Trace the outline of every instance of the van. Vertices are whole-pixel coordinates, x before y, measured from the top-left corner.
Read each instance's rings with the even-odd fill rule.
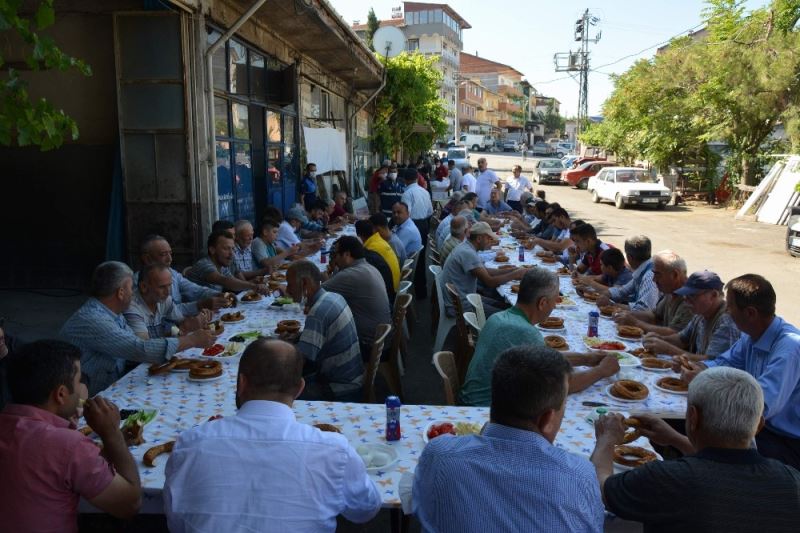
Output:
[[[493,146],[494,146],[494,141],[489,135],[479,134],[470,134],[468,133],[460,135],[459,144],[463,145],[474,151],[485,151]]]

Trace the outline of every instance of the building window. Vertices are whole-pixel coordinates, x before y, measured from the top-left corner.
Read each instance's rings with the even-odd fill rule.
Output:
[[[419,23],[422,24],[427,24],[428,22],[428,11],[424,11],[420,12],[420,18]]]
[[[419,39],[408,39],[407,42],[407,49],[410,53],[411,52],[419,50]]]
[[[433,15],[434,17],[433,21],[439,23],[443,22],[442,21],[442,14],[443,16],[442,10],[438,9],[433,11]]]

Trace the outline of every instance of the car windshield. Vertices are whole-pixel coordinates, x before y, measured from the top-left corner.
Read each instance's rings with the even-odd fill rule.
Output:
[[[657,183],[657,180],[651,176],[644,169],[637,169],[633,170],[616,170],[616,183]]]
[[[556,168],[564,168],[560,160],[544,160],[539,162],[539,168],[549,169]]]
[[[463,159],[467,156],[465,150],[448,150],[447,155],[447,159]]]

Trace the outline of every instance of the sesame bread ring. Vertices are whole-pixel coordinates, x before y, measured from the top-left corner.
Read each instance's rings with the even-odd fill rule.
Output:
[[[197,362],[190,367],[189,374],[190,377],[196,379],[210,379],[222,375],[223,371],[222,364],[218,361],[212,361],[201,361]]]
[[[635,467],[640,466],[648,462],[657,460],[657,457],[654,452],[637,446],[617,445],[614,451],[614,462],[624,466]],[[629,458],[634,456],[634,459]]]
[[[649,394],[649,390],[646,385],[636,381],[630,380],[619,380],[611,386],[610,391],[612,395],[622,399],[631,400],[644,400]]]
[[[175,442],[176,441],[169,441],[151,448],[145,452],[143,458],[143,462],[146,466],[151,467],[155,467],[154,461],[156,457],[164,453],[168,453],[172,452]]]
[[[157,375],[164,374],[170,371],[176,366],[176,362],[174,360],[170,360],[160,364],[157,363],[151,364],[148,370],[148,374],[152,376]]]

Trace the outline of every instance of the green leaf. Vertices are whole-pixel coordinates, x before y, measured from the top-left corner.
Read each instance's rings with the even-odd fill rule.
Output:
[[[39,30],[46,28],[54,24],[55,20],[55,11],[52,4],[52,0],[48,1],[43,1],[40,5],[35,14],[34,19],[36,26]]]

